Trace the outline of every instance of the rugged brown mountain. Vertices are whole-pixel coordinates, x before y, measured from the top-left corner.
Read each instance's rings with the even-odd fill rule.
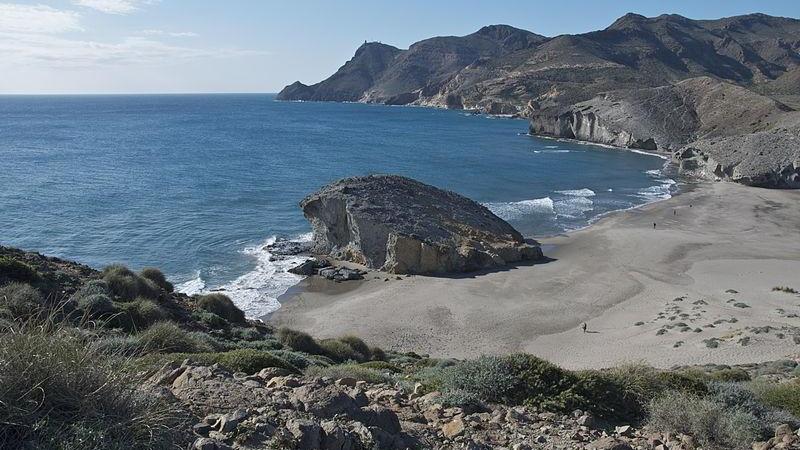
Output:
[[[437,37],[417,42],[404,51],[383,44],[371,43],[360,47],[355,56],[329,79],[309,87],[296,82],[282,91],[278,98],[284,100],[342,100],[397,104],[422,104],[435,106],[523,112],[531,101],[533,109],[560,106],[586,100],[603,91],[639,87],[655,87],[698,76],[710,76],[746,86],[769,82],[800,65],[800,20],[756,14],[713,20],[693,20],[677,15],[666,15],[650,18],[628,13],[603,30],[577,35],[565,35],[549,38],[504,25],[489,26],[464,37]]]
[[[379,57],[363,48],[382,44],[366,44],[333,77],[310,87],[296,81],[277,96],[282,100],[341,100],[394,104],[411,104],[473,110],[487,113],[519,115],[532,118],[531,133],[625,146],[675,152],[677,160],[691,153],[693,162],[681,166],[701,176],[772,187],[800,187],[800,159],[795,148],[786,149],[800,134],[800,120],[793,110],[800,107],[800,20],[756,14],[710,20],[693,20],[674,14],[651,18],[628,13],[605,29],[589,33],[548,38],[504,25],[489,26],[465,37],[437,37],[413,44],[408,50],[386,49]],[[726,138],[725,145],[741,146],[722,151],[718,138]],[[696,142],[693,153],[680,151]]]

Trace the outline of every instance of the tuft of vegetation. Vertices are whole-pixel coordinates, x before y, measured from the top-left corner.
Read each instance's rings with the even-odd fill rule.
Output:
[[[372,359],[372,350],[363,340],[356,336],[352,335],[345,335],[338,338],[337,340],[347,345],[355,352],[359,355],[359,361],[366,361]]]
[[[210,294],[196,296],[198,307],[208,312],[216,314],[231,323],[238,324],[242,324],[246,323],[245,315],[232,301],[229,297],[219,293],[214,293]]]
[[[749,373],[744,370],[740,368],[724,368],[711,372],[709,375],[712,380],[724,382],[746,382],[751,380]]]
[[[346,343],[336,339],[324,339],[318,343],[322,349],[324,354],[333,360],[340,363],[347,362],[363,362],[366,360],[363,355],[356,351]]]
[[[32,326],[20,331],[0,334],[0,414],[0,448],[44,448],[60,450],[75,449],[169,449],[186,446],[188,438],[179,432],[185,428],[185,415],[163,400],[137,390],[138,381],[125,370],[124,359],[98,351],[68,330]]]
[[[776,286],[772,288],[772,291],[776,291],[781,292],[792,294],[799,294],[800,292],[799,293],[796,289],[786,286]]]
[[[103,271],[103,279],[106,283],[110,292],[121,301],[131,301],[138,297],[143,297],[153,299],[158,299],[162,293],[161,288],[152,281],[146,278],[141,277],[123,265],[116,264],[106,267]]]
[[[224,319],[216,314],[206,311],[200,310],[192,312],[192,319],[203,324],[210,329],[215,330],[225,330],[230,328],[230,324]]]
[[[786,411],[782,405],[778,408],[771,406],[760,399],[757,393],[748,384],[732,382],[711,382],[709,386],[709,398],[718,403],[723,404],[726,408],[743,410],[754,416],[758,421],[762,437],[768,437],[779,424],[788,424],[795,428],[800,427],[800,420],[791,413]],[[768,386],[776,387],[774,383]]]
[[[150,299],[144,298],[137,298],[135,301],[121,304],[120,313],[114,319],[122,328],[130,331],[141,330],[145,329],[158,322],[168,321],[169,315],[162,307]]]
[[[318,342],[308,334],[303,332],[287,328],[282,328],[277,331],[277,336],[282,345],[296,351],[319,355],[324,353],[324,351]]]
[[[165,291],[170,293],[174,291],[174,285],[168,281],[163,273],[159,269],[151,267],[147,267],[140,271],[139,276],[145,279],[152,281],[155,285],[159,287]]]
[[[472,360],[465,361],[439,371],[439,381],[444,392],[459,391],[473,394],[482,401],[513,404],[528,404],[535,406],[558,408],[564,401],[562,394],[568,391],[578,381],[576,376],[546,361],[528,354],[513,354],[506,356],[485,356]]]
[[[15,259],[3,256],[4,257],[0,257],[0,283],[4,280],[11,281],[31,283],[36,281],[39,277],[37,272],[29,265]]]
[[[372,360],[377,361],[387,361],[387,356],[386,352],[382,349],[378,347],[370,347],[370,352],[372,356]]]
[[[752,443],[762,437],[759,421],[754,415],[740,408],[727,408],[725,404],[684,392],[676,391],[668,391],[650,402],[648,425],[654,429],[663,432],[690,434],[704,449],[742,449],[750,449]]]
[[[359,381],[365,381],[371,383],[386,383],[391,381],[391,377],[377,370],[365,367],[359,364],[341,364],[326,367],[320,366],[311,366],[304,371],[308,375],[320,377],[329,377],[334,379],[347,378],[352,378]]]
[[[783,409],[800,418],[800,381],[795,380],[790,382],[778,383],[753,383],[750,386],[759,400],[767,405],[777,408]]]
[[[215,353],[211,352],[183,355],[172,355],[180,359],[185,357],[197,363],[207,365],[218,364],[234,372],[242,372],[250,374],[255,374],[264,368],[273,367],[282,368],[295,373],[300,373],[299,369],[283,359],[270,352],[251,349],[236,349],[228,351]]]
[[[394,364],[384,361],[370,361],[362,363],[361,362],[361,366],[376,370],[383,372],[396,373],[401,373],[402,369]]]
[[[27,319],[39,313],[43,308],[44,300],[39,290],[26,283],[14,282],[0,287],[0,316],[4,316],[10,319]]]
[[[193,353],[208,352],[215,351],[209,343],[182,329],[177,324],[170,322],[159,322],[152,325],[144,331],[137,335],[140,347],[146,352],[163,353]]]

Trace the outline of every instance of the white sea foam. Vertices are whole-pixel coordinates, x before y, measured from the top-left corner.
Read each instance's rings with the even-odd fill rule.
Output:
[[[237,306],[243,310],[247,316],[257,318],[274,311],[281,307],[277,298],[302,279],[303,277],[288,272],[289,269],[305,261],[307,257],[299,255],[293,255],[274,257],[270,251],[270,246],[276,242],[276,237],[272,236],[259,245],[244,248],[240,252],[252,258],[255,265],[253,269],[228,283],[214,288],[208,288],[198,273],[197,277],[177,286],[178,291],[190,294],[205,293],[215,291],[223,292],[231,298]],[[311,232],[293,239],[299,242],[307,242],[311,240]]]
[[[597,195],[594,191],[588,188],[580,188],[582,189],[570,190],[566,190],[554,191],[557,193],[565,195],[580,197],[591,197]]]
[[[652,186],[642,189],[637,192],[636,196],[649,202],[671,198],[673,187],[676,183],[673,179],[663,177],[663,170],[659,169],[654,169],[645,171],[646,174],[660,184]]]
[[[183,282],[179,283],[175,285],[175,290],[179,292],[184,293],[188,295],[192,295],[200,293],[204,291],[206,287],[205,281],[202,278],[199,270],[194,273],[193,277]]]
[[[492,211],[497,216],[505,220],[513,220],[527,215],[538,214],[553,214],[554,210],[554,205],[553,200],[548,196],[543,198],[510,202],[485,203],[484,205]]]
[[[554,211],[558,216],[570,218],[578,218],[583,217],[585,213],[594,209],[594,203],[590,198],[582,196],[569,196],[554,203]]]
[[[546,149],[544,150],[534,150],[533,152],[537,154],[543,153],[547,154],[548,153],[570,153],[571,151],[572,150],[562,149]]]

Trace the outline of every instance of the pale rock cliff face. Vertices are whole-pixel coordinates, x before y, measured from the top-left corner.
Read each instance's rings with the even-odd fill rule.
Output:
[[[800,113],[773,99],[740,87],[708,77],[701,77],[682,81],[673,85],[644,89],[607,92],[587,101],[565,108],[532,111],[530,130],[533,134],[580,140],[622,147],[671,152],[683,173],[708,179],[733,181],[749,185],[779,188],[799,187],[797,169],[800,158]]]
[[[542,252],[537,243],[525,240],[515,229],[480,204],[452,192],[442,190],[404,177],[388,175],[372,175],[341,180],[325,187],[303,200],[301,206],[313,229],[313,252],[327,255],[393,273],[434,274],[496,268],[510,263],[542,259]]]

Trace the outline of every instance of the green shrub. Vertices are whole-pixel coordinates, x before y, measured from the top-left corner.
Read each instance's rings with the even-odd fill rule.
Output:
[[[38,279],[38,274],[32,267],[25,263],[9,257],[4,256],[0,258],[0,283],[4,280],[32,283]]]
[[[170,322],[159,322],[152,325],[144,331],[137,335],[142,349],[147,352],[172,353],[190,353],[209,352],[214,350],[210,345],[197,337],[182,329],[174,323]]]
[[[156,268],[149,267],[141,270],[139,274],[140,277],[147,279],[151,281],[157,286],[167,292],[173,292],[174,288],[173,284],[168,281],[165,276],[160,270]]]
[[[688,393],[676,391],[667,391],[655,399],[650,403],[648,425],[656,431],[689,434],[705,449],[749,449],[754,441],[762,437],[758,419],[750,413],[738,408],[727,408],[724,404]]]
[[[138,298],[131,302],[121,304],[121,313],[115,317],[116,321],[126,330],[142,330],[157,322],[167,321],[170,315],[160,306],[152,300],[144,298]]]
[[[372,360],[377,361],[385,361],[387,360],[387,356],[383,349],[382,349],[378,347],[372,347],[371,346],[370,351],[372,358]]]
[[[349,346],[353,351],[357,352],[360,356],[359,361],[366,361],[372,359],[372,352],[370,347],[361,339],[353,335],[346,335],[338,338],[337,340]]]
[[[271,353],[301,370],[305,369],[312,366],[329,366],[335,363],[334,362],[324,357],[297,352],[289,350],[279,350],[270,351]]]
[[[232,323],[239,324],[246,323],[246,319],[244,314],[232,301],[229,297],[219,293],[213,293],[211,294],[196,296],[199,308],[217,315]]]
[[[106,283],[110,292],[123,301],[131,301],[138,297],[143,297],[153,299],[159,298],[161,294],[161,290],[153,281],[139,276],[123,265],[112,265],[105,268],[103,272],[103,279]]]
[[[391,363],[384,361],[369,361],[367,362],[361,363],[361,366],[376,370],[383,372],[398,373],[402,372],[402,369],[395,365]]]
[[[729,408],[741,409],[753,415],[758,419],[762,434],[766,438],[779,425],[785,423],[790,425],[794,428],[800,427],[800,420],[789,412],[769,405],[762,401],[753,389],[742,383],[730,382],[711,382],[709,386],[709,397],[714,401],[722,404]]]
[[[291,371],[297,373],[298,369],[286,361],[270,352],[251,349],[237,349],[226,352],[212,353],[202,353],[186,355],[189,359],[197,363],[207,365],[218,364],[234,372],[244,372],[250,374],[258,373],[262,368],[272,367],[283,368]],[[176,355],[182,358],[185,355]]]
[[[95,294],[79,298],[77,305],[80,310],[81,309],[87,318],[94,319],[106,318],[116,313],[116,308],[111,299],[106,294]]]
[[[322,349],[324,354],[333,360],[340,363],[351,361],[361,362],[365,360],[363,356],[354,350],[347,344],[336,339],[325,339],[318,343]]]
[[[468,360],[440,370],[440,380],[443,391],[461,391],[475,395],[479,399],[486,402],[505,403],[514,405],[526,403],[536,406],[548,404],[562,392],[566,390],[576,382],[577,378],[573,375],[548,362],[527,354],[513,354],[506,356],[485,356],[472,360]]]
[[[308,334],[303,332],[286,328],[282,328],[277,331],[277,336],[282,345],[291,349],[311,354],[323,354],[323,350],[314,338]]]
[[[86,345],[84,341],[63,330],[48,333],[32,328],[18,332],[0,334],[0,441],[0,448],[43,448],[59,450],[78,449],[101,450],[186,448],[190,437],[180,433],[186,428],[185,416],[171,404],[156,396],[147,394],[137,388],[140,382],[125,369],[123,361]]]
[[[111,336],[93,342],[92,348],[101,353],[109,355],[132,356],[138,355],[143,350],[139,341],[135,336],[125,335],[127,336]]]
[[[740,368],[726,368],[712,371],[709,375],[712,380],[724,382],[743,382],[750,381],[751,378],[747,371]]]
[[[800,418],[800,382],[794,381],[779,383],[768,383],[764,382],[750,384],[751,388],[762,402],[773,407],[783,409],[788,411],[794,415]]]
[[[216,314],[206,311],[199,310],[201,311],[193,311],[192,316],[193,320],[204,324],[210,329],[214,330],[223,329],[221,330],[227,329],[231,326],[226,320]]]
[[[0,288],[0,311],[5,311],[5,315],[12,319],[25,319],[37,314],[41,313],[44,306],[44,301],[39,290],[25,283],[13,282],[1,287]]]
[[[475,394],[459,390],[455,390],[442,394],[437,400],[437,402],[446,407],[459,407],[466,411],[475,411],[484,409],[484,403]]]
[[[318,366],[312,366],[307,368],[305,372],[307,375],[321,377],[329,377],[334,379],[347,378],[352,378],[359,381],[365,381],[371,383],[386,383],[392,380],[387,375],[376,370],[364,367],[358,364],[343,364],[339,365],[334,365],[326,367]]]
[[[278,350],[282,349],[282,346],[278,340],[269,338],[271,339],[265,339],[253,341],[241,341],[234,343],[235,347],[240,348],[249,348],[259,350]]]
[[[235,327],[230,330],[230,334],[233,339],[248,341],[256,341],[262,339],[263,335],[257,329],[253,328]]]
[[[706,395],[707,391],[705,376],[699,372],[685,371],[664,371],[649,366],[632,364],[634,365],[624,365],[607,371],[608,376],[612,378],[615,382],[623,386],[627,395],[643,406],[660,393],[669,390],[673,390],[690,393],[700,396]]]

